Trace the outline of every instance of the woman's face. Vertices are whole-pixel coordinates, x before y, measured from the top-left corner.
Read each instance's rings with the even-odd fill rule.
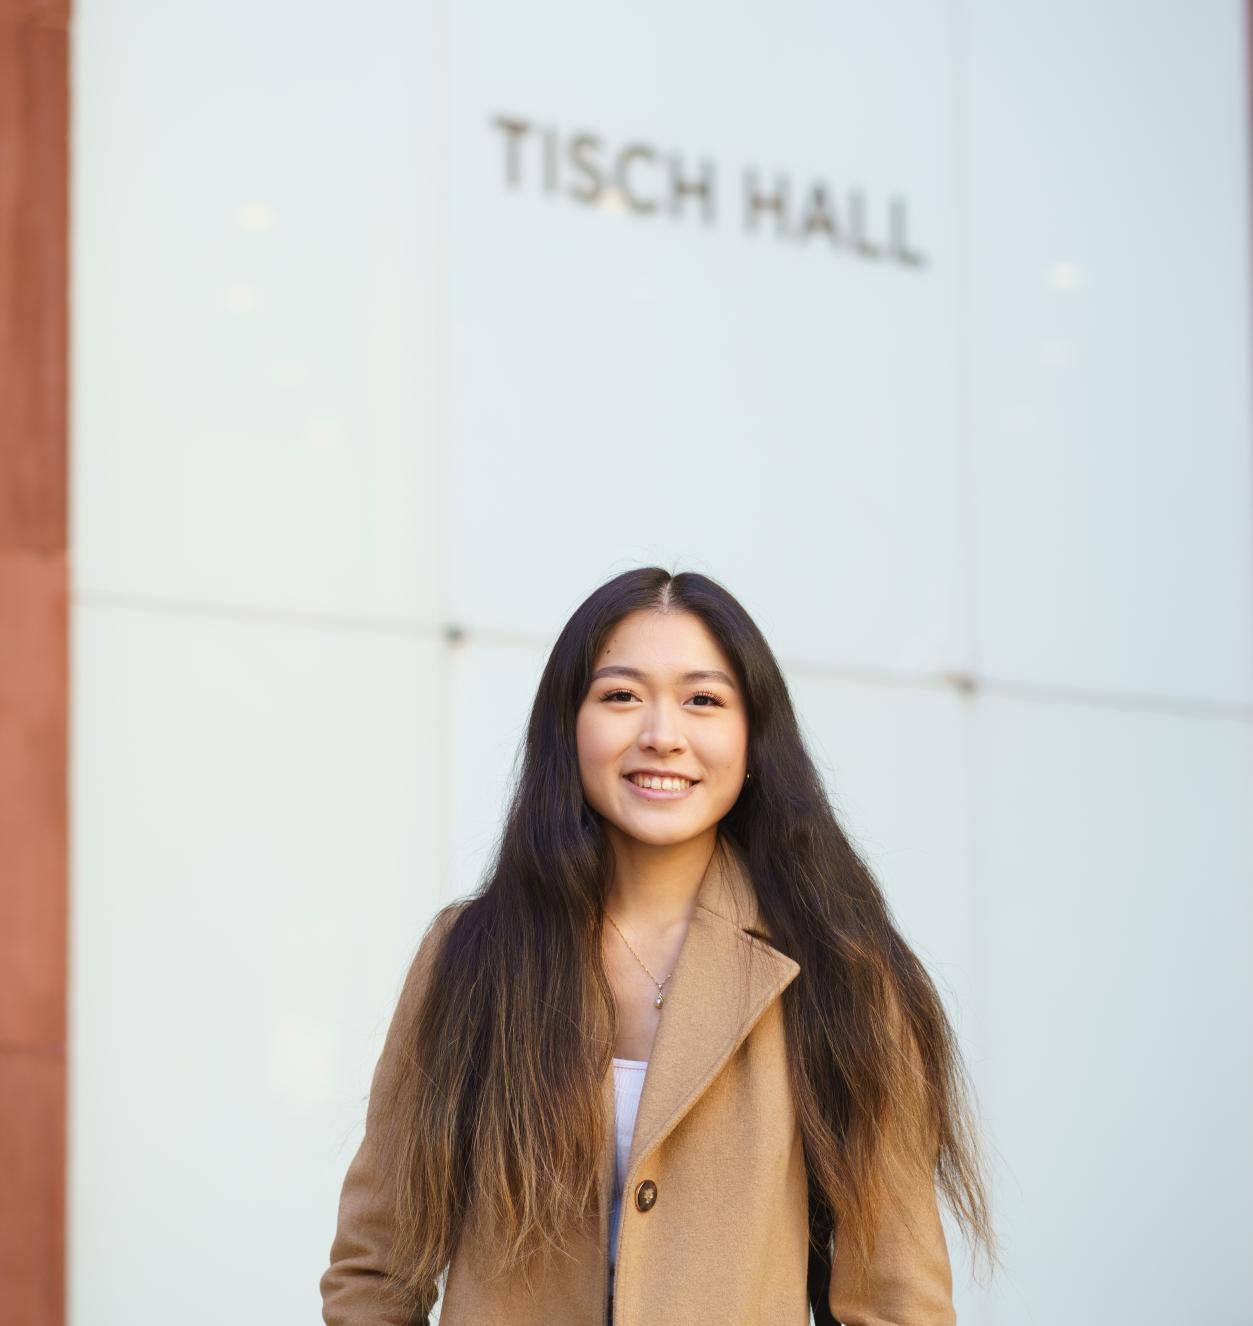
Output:
[[[655,846],[686,842],[717,824],[733,806],[743,787],[746,772],[748,727],[745,703],[730,661],[694,613],[638,611],[625,618],[611,631],[593,668],[591,685],[578,712],[576,728],[579,765],[585,796],[592,808],[626,836]],[[628,775],[644,770],[696,780],[683,790],[649,790],[633,785]]]

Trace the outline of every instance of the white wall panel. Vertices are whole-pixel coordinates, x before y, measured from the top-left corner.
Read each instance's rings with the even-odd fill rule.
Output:
[[[372,0],[367,5],[119,2],[77,6],[74,27],[73,279],[74,435],[73,531],[75,588],[186,601],[220,601],[409,619],[434,616],[440,592],[434,557],[440,541],[437,451],[441,328],[436,260],[440,165],[434,44],[429,6]]]
[[[81,608],[75,616],[71,1057],[70,1319],[78,1326],[161,1322],[218,1323],[240,1315],[240,1273],[246,1277],[250,1319],[295,1323],[318,1315],[317,1283],[330,1248],[339,1183],[360,1134],[369,1079],[406,968],[428,919],[451,892],[436,868],[448,794],[436,751],[437,646],[424,640]]]
[[[692,8],[647,3],[619,16],[568,3],[545,6],[542,26],[530,8],[476,0],[450,10],[452,394],[450,420],[455,512],[451,574],[455,615],[473,625],[555,629],[590,581],[644,559],[716,570],[745,594],[778,607],[777,647],[791,655],[931,668],[960,654],[954,445],[954,246],[950,32],[945,8],[911,4]],[[795,231],[809,189],[822,183],[849,237],[853,191],[865,195],[867,237],[884,240],[891,198],[906,200],[911,241],[928,258],[924,267],[862,257],[815,232],[806,239],[745,230],[742,192],[746,168],[785,179]],[[662,211],[638,215],[605,190],[594,204],[569,196],[589,182],[568,160],[569,137],[586,131],[600,140],[587,154],[605,168],[632,142],[657,154],[630,167],[629,190]],[[668,213],[670,161],[689,179],[710,163],[712,213]],[[492,124],[498,113],[530,122],[511,187],[505,133]],[[558,134],[553,188],[546,188],[544,130]],[[501,574],[520,557],[543,576]]]
[[[1253,474],[1250,463],[1249,215],[1243,6],[1235,0],[1192,5],[975,0],[969,5],[965,132],[969,143],[976,516],[977,654],[981,670],[999,677],[1245,704],[1253,699]]]
[[[822,771],[840,822],[877,875],[902,926],[945,991],[951,1011],[959,1017],[971,994],[973,920],[969,893],[971,838],[970,808],[968,803],[969,729],[964,702],[945,688],[891,687],[804,672],[791,674],[789,682],[810,750]]]
[[[1253,1059],[1253,920],[1248,883],[1253,876],[1253,754],[1247,726],[1238,722],[1088,707],[986,699],[978,710],[978,861],[975,882],[984,986],[980,1006],[988,1037],[984,1073],[993,1138],[1001,1154],[997,1198],[1008,1268],[993,1289],[998,1324],[1077,1317],[1090,1321],[1168,1323],[1181,1316],[1231,1326],[1253,1319],[1249,1249],[1253,1241]]]
[[[452,831],[452,876],[461,894],[477,889],[497,844],[516,772],[521,769],[521,754],[532,702],[549,652],[538,639],[511,642],[469,639],[449,654],[449,747],[453,752],[455,813]]]

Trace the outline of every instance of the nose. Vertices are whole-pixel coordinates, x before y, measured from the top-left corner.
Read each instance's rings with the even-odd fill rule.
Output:
[[[663,752],[671,752],[685,748],[681,724],[677,721],[674,707],[666,702],[659,702],[648,706],[644,723],[639,737],[641,748]]]

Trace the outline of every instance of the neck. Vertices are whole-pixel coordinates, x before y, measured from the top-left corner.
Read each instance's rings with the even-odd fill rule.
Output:
[[[606,826],[614,851],[614,874],[605,898],[605,911],[619,924],[638,934],[662,935],[677,930],[685,930],[692,916],[701,884],[717,844],[717,825],[682,843],[660,845],[647,843],[628,837],[612,826]]]

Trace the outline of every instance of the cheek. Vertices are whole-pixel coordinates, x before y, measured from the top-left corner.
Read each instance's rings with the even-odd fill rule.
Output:
[[[611,733],[604,724],[598,722],[595,713],[584,710],[580,712],[576,725],[576,738],[580,767],[586,776],[595,777],[607,760],[612,759]]]
[[[705,750],[706,763],[711,767],[716,767],[722,774],[732,774],[747,761],[747,732],[738,725],[727,724],[711,736]]]

